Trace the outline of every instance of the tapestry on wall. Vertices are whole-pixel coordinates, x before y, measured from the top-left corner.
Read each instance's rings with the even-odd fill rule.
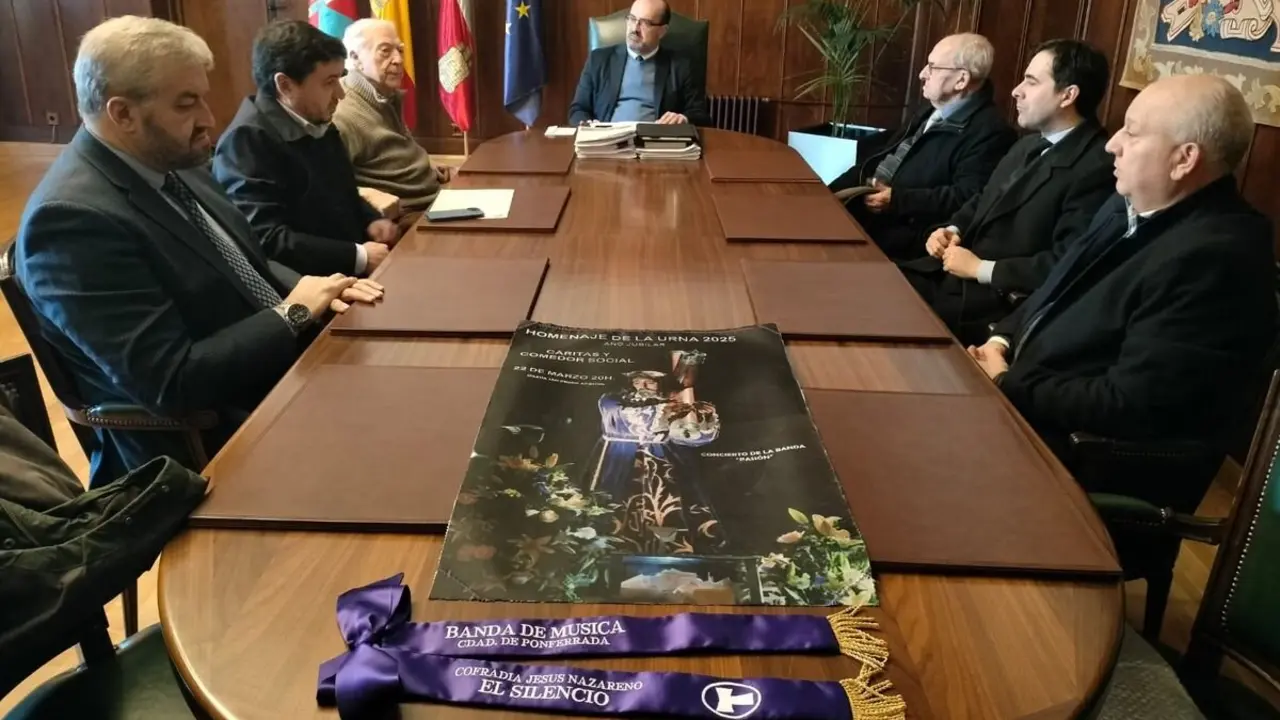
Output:
[[[1138,90],[1166,75],[1208,73],[1227,79],[1241,91],[1253,110],[1255,122],[1280,127],[1280,0],[1138,0],[1129,51],[1120,85]]]
[[[722,331],[676,332],[577,329],[527,322],[516,332],[490,402],[451,518],[432,592],[435,599],[561,602],[639,602],[687,604],[860,605],[877,603],[867,554],[774,325]]]

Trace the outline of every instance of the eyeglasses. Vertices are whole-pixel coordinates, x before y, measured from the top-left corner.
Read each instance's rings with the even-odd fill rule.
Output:
[[[666,25],[665,23],[654,21],[644,18],[639,18],[631,14],[626,14],[626,20],[628,24],[634,24],[646,29],[649,29]]]
[[[950,66],[945,66],[937,65],[929,61],[924,67],[924,71],[929,74],[931,74],[937,70],[947,70],[964,71],[965,68]]]

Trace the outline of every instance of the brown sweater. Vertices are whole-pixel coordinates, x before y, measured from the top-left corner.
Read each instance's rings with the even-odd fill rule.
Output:
[[[401,96],[382,97],[367,78],[357,72],[349,72],[342,81],[346,94],[336,110],[333,120],[339,131],[353,165],[358,185],[373,188],[399,197],[402,212],[425,211],[438,193],[441,179],[428,154],[416,141],[404,123],[401,110]]]

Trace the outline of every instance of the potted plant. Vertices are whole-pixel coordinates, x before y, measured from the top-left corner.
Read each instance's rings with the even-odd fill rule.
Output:
[[[854,95],[858,85],[871,79],[859,63],[863,53],[881,40],[881,54],[913,9],[926,0],[896,0],[903,11],[896,22],[888,24],[874,24],[875,0],[808,0],[786,9],[778,20],[779,30],[793,25],[814,47],[823,59],[823,66],[796,90],[797,99],[830,91],[831,121],[814,126],[788,131],[788,144],[796,149],[826,184],[858,163],[858,143],[886,130],[851,124]],[[942,7],[945,0],[928,0]],[[875,65],[880,54],[869,63]]]

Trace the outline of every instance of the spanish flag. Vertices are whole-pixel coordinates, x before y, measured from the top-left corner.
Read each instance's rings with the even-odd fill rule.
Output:
[[[372,17],[388,21],[395,25],[399,37],[404,46],[403,60],[405,75],[402,85],[403,97],[403,114],[406,125],[412,131],[416,126],[417,111],[416,100],[416,73],[410,19],[409,0],[370,0]]]

